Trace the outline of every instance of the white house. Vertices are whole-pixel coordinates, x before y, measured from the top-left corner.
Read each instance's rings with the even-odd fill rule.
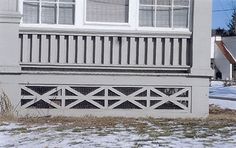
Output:
[[[83,116],[87,115],[102,116],[147,117],[146,116],[175,118],[180,117],[206,117],[208,113],[208,93],[209,79],[212,74],[210,68],[211,16],[211,0],[18,0],[0,0],[0,88],[10,99],[19,116],[43,116],[47,115],[58,116]]]

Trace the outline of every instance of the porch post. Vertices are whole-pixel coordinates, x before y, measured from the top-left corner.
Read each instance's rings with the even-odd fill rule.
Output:
[[[209,112],[209,80],[210,76],[213,76],[213,70],[211,70],[210,66],[211,36],[211,18],[212,8],[211,4],[212,0],[193,0],[194,3],[193,8],[193,27],[192,33],[193,31],[192,38],[192,59],[190,75],[198,79],[198,83],[192,86],[192,113],[198,115],[202,117],[207,117],[207,116]]]
[[[19,67],[20,51],[18,42],[19,30],[19,25],[21,17],[21,16],[18,10],[18,0],[0,0],[0,73],[14,73],[19,72]]]
[[[213,72],[210,68],[210,61],[211,41],[211,30],[212,4],[211,6],[212,0],[194,0],[193,11],[193,27],[192,33],[193,31],[192,42],[192,63],[191,74],[197,76],[212,76]]]

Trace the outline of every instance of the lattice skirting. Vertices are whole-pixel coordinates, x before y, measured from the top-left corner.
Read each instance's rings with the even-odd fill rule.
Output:
[[[73,109],[78,110],[89,109],[93,110],[97,109],[102,110],[102,109],[121,110],[130,109],[135,110],[173,110],[178,111],[191,112],[191,87],[157,86],[119,86],[89,85],[21,85],[21,107],[24,109],[66,109],[70,110]]]

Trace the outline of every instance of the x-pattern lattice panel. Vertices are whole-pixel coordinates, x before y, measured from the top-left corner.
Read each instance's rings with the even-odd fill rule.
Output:
[[[51,109],[61,109],[59,108],[68,109],[141,109],[164,110],[180,110],[190,112],[191,106],[191,87],[181,87],[153,86],[115,86],[81,85],[74,86],[66,85],[51,86],[41,85],[22,85],[21,90],[21,106],[24,108]]]

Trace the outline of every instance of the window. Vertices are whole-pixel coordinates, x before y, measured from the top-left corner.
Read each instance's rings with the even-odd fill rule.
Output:
[[[25,23],[29,23],[48,24],[63,24],[70,25],[74,24],[74,18],[75,4],[75,0],[24,0],[23,3],[23,22]]]
[[[22,22],[25,24],[45,24],[72,25],[77,26],[86,27],[90,28],[89,24],[112,25],[116,25],[122,27],[127,26],[131,29],[135,29],[136,27],[140,27],[140,29],[147,29],[141,27],[159,28],[171,28],[176,29],[174,28],[188,29],[190,25],[191,4],[191,0],[21,0],[20,7],[23,13],[23,17]]]
[[[129,9],[129,0],[87,0],[86,19],[87,21],[92,22],[106,22],[123,23],[128,23]]]
[[[188,28],[189,26],[189,22],[190,4],[190,0],[140,0],[139,17],[139,26],[152,27],[176,28]]]

